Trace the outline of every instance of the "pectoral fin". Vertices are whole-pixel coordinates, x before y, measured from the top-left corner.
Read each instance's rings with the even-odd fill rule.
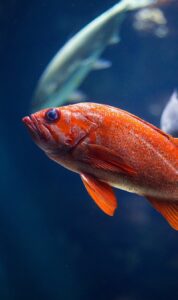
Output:
[[[102,211],[106,213],[107,215],[112,216],[113,216],[115,211],[117,207],[117,201],[113,191],[111,187],[106,183],[102,182],[90,175],[86,174],[81,174],[81,178],[89,194]]]
[[[94,167],[108,171],[119,173],[127,174],[131,176],[135,175],[137,173],[136,172],[132,166],[131,166],[127,163],[114,151],[104,146],[93,144],[89,145],[88,146],[88,159],[90,164]]]
[[[170,225],[170,226],[176,230],[178,230],[178,204],[172,201],[168,201],[164,200],[162,201],[159,199],[154,198],[150,197],[147,197],[147,198],[151,203],[154,208],[160,213],[163,215],[163,216],[167,221]]]

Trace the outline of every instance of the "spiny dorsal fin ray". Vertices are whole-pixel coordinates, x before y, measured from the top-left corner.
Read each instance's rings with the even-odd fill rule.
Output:
[[[177,147],[178,147],[178,138],[175,138],[163,131],[157,127],[146,121],[140,118],[139,117],[132,114],[128,112],[124,112],[126,113],[130,116],[144,124],[148,126],[163,136],[169,140]]]
[[[174,144],[178,147],[178,138],[172,138]]]

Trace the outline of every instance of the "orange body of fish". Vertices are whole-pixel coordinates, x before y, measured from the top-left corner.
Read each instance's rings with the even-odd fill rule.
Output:
[[[92,103],[82,103],[62,107],[47,109],[38,112],[22,119],[29,130],[36,144],[53,160],[67,168],[80,174],[82,180],[89,194],[100,208],[108,215],[113,215],[117,206],[117,202],[112,187],[119,188],[134,193],[145,196],[151,203],[166,219],[173,228],[178,230],[178,140],[166,134],[156,127],[133,115],[125,111],[110,106]]]

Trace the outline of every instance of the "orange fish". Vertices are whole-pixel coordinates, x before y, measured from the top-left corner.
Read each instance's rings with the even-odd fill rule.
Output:
[[[165,133],[156,127],[133,115],[125,111],[110,106],[92,103],[81,103],[62,107],[46,109],[31,115],[23,118],[23,121],[29,130],[35,142],[46,154],[50,158],[65,167],[79,174],[89,194],[100,208],[107,214],[112,216],[117,208],[117,202],[112,187],[119,188],[134,193],[145,196],[151,203],[155,209],[159,211],[174,229],[178,230],[178,140]]]

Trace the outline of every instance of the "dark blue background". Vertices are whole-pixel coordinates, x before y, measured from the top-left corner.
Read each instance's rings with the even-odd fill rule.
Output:
[[[21,118],[29,112],[31,98],[37,81],[46,65],[62,45],[74,34],[95,17],[115,3],[114,0],[93,1],[89,2],[80,0],[67,1],[57,0],[0,0],[0,99],[1,111],[0,126],[1,137],[0,158],[1,175],[0,204],[0,299],[17,300],[25,299],[98,300],[117,300],[178,299],[178,233],[169,227],[160,215],[154,211],[145,199],[125,192],[117,191],[119,209],[114,218],[107,217],[97,208],[86,192],[79,177],[52,162],[35,146],[21,122]],[[176,6],[165,9],[171,33],[165,38],[160,40],[152,35],[144,35],[134,31],[132,27],[132,15],[128,16],[122,27],[122,40],[119,45],[108,48],[103,56],[113,61],[112,69],[91,73],[82,86],[92,101],[114,105],[127,110],[159,126],[160,113],[171,93],[178,83],[178,10]]]

